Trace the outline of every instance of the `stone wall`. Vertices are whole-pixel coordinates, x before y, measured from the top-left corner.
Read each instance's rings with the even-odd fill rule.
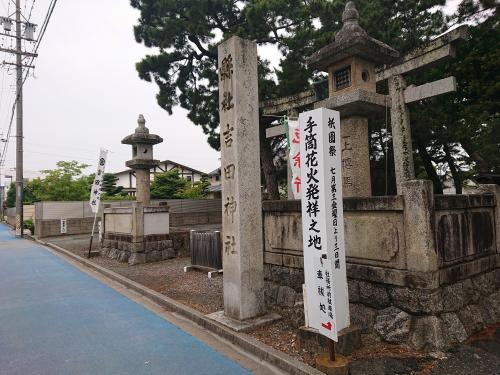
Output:
[[[344,198],[347,265],[351,319],[351,323],[359,326],[366,332],[375,332],[388,342],[409,344],[415,348],[432,349],[443,349],[459,342],[488,325],[500,321],[500,289],[499,205],[500,195],[498,187],[493,187],[493,194],[450,196],[433,196],[431,190],[419,195],[428,197],[429,204],[423,209],[430,217],[429,224],[422,223],[420,212],[405,212],[405,204],[409,207],[417,200],[411,191],[405,196],[361,198]],[[290,319],[297,324],[304,319],[300,314],[304,277],[302,251],[301,209],[299,201],[268,201],[263,204],[264,230],[264,263],[266,286],[266,300],[269,305],[290,311]],[[414,264],[419,260],[419,251],[422,252],[422,264],[428,261],[423,270]],[[412,223],[412,216],[420,221],[415,229]],[[432,253],[437,254],[436,261],[432,263]],[[417,189],[426,190],[417,184]]]
[[[67,224],[67,232],[64,234],[61,233],[61,220],[45,220],[37,219],[35,222],[35,235],[39,238],[67,235],[87,234],[91,233],[94,220],[93,216],[86,218],[70,218],[66,219]],[[95,230],[98,231],[98,223],[100,219],[98,217]]]
[[[435,209],[436,243],[441,266],[450,265],[496,253],[495,234],[495,200],[493,195],[451,195],[449,196],[437,196]]]
[[[101,245],[101,254],[110,258],[115,259],[121,262],[127,262],[131,265],[153,262],[174,258],[176,253],[173,247],[173,242],[168,234],[162,235],[149,235],[143,236],[141,242],[133,242],[133,236],[129,234],[104,233]]]
[[[403,216],[403,203],[401,197],[381,197],[379,198],[344,198],[344,207],[346,251],[348,261],[359,264],[386,267],[392,269],[405,269],[405,251]],[[266,273],[272,281],[289,285],[298,292],[302,292],[303,276],[303,259],[301,209],[299,200],[264,201],[264,259]]]

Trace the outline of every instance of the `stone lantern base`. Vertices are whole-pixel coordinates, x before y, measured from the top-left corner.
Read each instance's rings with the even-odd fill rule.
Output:
[[[134,239],[132,235],[116,233],[105,233],[103,237],[101,254],[112,259],[116,259],[121,262],[127,262],[131,265],[153,262],[174,258],[176,253],[173,247],[173,243],[168,234],[162,235],[156,235],[144,236],[143,242],[133,242]]]
[[[174,258],[176,255],[169,233],[169,211],[167,206],[144,206],[139,203],[133,203],[132,207],[127,207],[105,208],[103,214],[103,221],[104,225],[101,246],[101,253],[106,256],[112,259],[116,259],[121,262],[127,262],[131,265],[153,262]]]

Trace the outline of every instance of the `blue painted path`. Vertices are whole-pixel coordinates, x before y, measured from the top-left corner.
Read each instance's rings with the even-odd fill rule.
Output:
[[[57,257],[42,247],[28,240],[15,239],[10,231],[0,224],[0,375],[61,374],[132,374],[136,375],[145,374],[250,374],[244,368],[178,328]]]

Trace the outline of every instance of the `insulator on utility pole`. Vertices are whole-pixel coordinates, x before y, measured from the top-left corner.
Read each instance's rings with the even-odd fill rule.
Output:
[[[34,34],[36,25],[31,23],[26,23],[24,33],[25,38],[32,40],[34,39]]]
[[[3,25],[4,31],[9,32],[12,30],[13,21],[10,19],[6,17],[2,17],[1,21]]]

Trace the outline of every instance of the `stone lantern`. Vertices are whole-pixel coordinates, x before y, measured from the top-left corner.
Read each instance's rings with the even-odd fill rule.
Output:
[[[132,202],[130,206],[111,207],[109,204],[104,206],[102,221],[103,240],[101,244],[102,254],[122,262],[127,262],[131,265],[159,261],[175,257],[176,255],[169,233],[169,227],[170,223],[168,206],[164,202],[157,205],[150,204],[150,170],[159,164],[158,160],[153,160],[153,145],[163,142],[162,138],[157,135],[150,134],[145,125],[145,118],[140,114],[138,121],[138,125],[134,133],[124,138],[121,143],[132,145],[133,154],[132,159],[126,162],[127,167],[133,169],[136,176],[136,202]]]
[[[126,162],[126,166],[134,170],[136,177],[136,200],[144,205],[148,205],[150,202],[150,169],[159,165],[159,160],[153,160],[153,145],[163,142],[163,140],[160,136],[149,133],[149,129],[145,125],[145,120],[142,114],[138,117],[138,127],[136,128],[134,133],[126,137],[122,140],[122,144],[128,144],[132,145],[132,159]]]
[[[353,2],[349,0],[342,15],[343,26],[336,36],[334,41],[314,53],[307,61],[308,66],[314,69],[328,72],[329,98],[319,102],[315,103],[315,108],[328,108],[340,111],[341,118],[343,191],[345,197],[366,197],[371,196],[371,185],[369,151],[369,137],[368,118],[375,114],[383,112],[386,106],[390,107],[384,95],[376,93],[376,67],[393,62],[399,56],[398,52],[389,46],[371,37],[367,33],[359,24],[359,14]]]

